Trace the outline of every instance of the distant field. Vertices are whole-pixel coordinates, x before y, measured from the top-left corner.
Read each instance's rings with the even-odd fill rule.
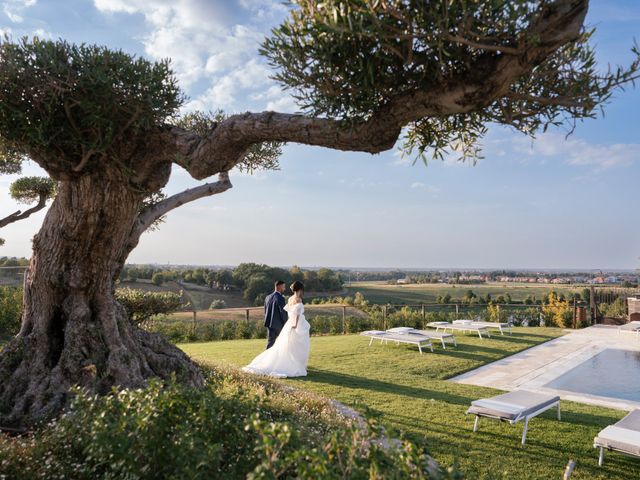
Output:
[[[543,297],[551,290],[561,293],[580,292],[585,287],[543,284],[531,284],[525,285],[517,283],[492,283],[473,285],[427,284],[389,285],[383,282],[353,282],[351,286],[345,287],[351,296],[360,291],[366,299],[374,303],[428,303],[435,302],[438,296],[449,294],[455,299],[461,299],[467,290],[471,290],[480,297],[484,297],[488,292],[494,298],[508,293],[514,301],[523,301],[527,296],[532,295],[539,299]]]

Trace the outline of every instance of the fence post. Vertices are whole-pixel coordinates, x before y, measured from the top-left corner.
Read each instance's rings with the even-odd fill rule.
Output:
[[[193,314],[193,322],[192,329],[192,333],[194,336],[196,332],[197,318],[197,312],[194,307]]]
[[[346,334],[346,306],[342,306],[342,326],[343,334]]]
[[[459,306],[456,302],[455,307],[456,319],[459,319]]]
[[[577,312],[576,299],[574,296],[573,303],[573,329],[576,329],[577,327]]]
[[[426,319],[426,315],[425,306],[423,303],[421,306],[422,320],[424,321]]]
[[[383,330],[386,330],[387,311],[387,305],[384,305],[383,308]]]
[[[250,314],[250,310],[248,309],[247,308],[245,312],[246,318],[246,320],[249,321]]]
[[[500,323],[501,319],[501,312],[500,305],[498,304],[496,305],[497,315],[497,322]]]
[[[590,324],[593,325],[596,323],[597,317],[597,307],[595,294],[595,290],[593,286],[591,286],[590,289],[590,314],[591,318],[590,320]]]

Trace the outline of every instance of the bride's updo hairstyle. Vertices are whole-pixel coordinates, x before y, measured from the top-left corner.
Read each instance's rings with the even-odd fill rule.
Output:
[[[291,284],[290,289],[295,293],[299,291],[304,291],[304,285],[303,283],[299,281],[296,281]]]

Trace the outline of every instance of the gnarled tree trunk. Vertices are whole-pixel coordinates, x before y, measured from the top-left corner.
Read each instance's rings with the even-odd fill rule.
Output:
[[[114,298],[114,283],[126,259],[123,253],[137,217],[144,194],[126,187],[122,179],[93,174],[61,183],[58,194],[47,214],[40,232],[34,237],[32,259],[25,281],[24,313],[20,333],[3,350],[0,361],[0,421],[6,425],[24,424],[45,418],[58,412],[65,405],[70,387],[77,384],[99,393],[106,393],[112,386],[141,387],[152,376],[167,378],[173,374],[192,385],[200,385],[203,380],[198,369],[183,352],[157,335],[140,330],[129,323],[123,308]]]

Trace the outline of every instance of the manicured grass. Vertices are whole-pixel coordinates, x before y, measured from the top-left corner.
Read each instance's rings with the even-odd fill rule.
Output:
[[[561,422],[555,421],[555,411],[550,411],[531,421],[526,446],[520,446],[522,423],[515,426],[484,420],[477,434],[472,433],[473,417],[463,415],[472,400],[497,393],[492,389],[451,383],[445,379],[561,335],[562,330],[547,328],[518,328],[513,336],[494,336],[490,339],[480,340],[475,336],[457,335],[459,346],[445,351],[435,345],[435,353],[420,355],[415,347],[389,345],[368,347],[368,339],[357,336],[312,337],[309,377],[301,379],[288,379],[286,383],[333,398],[362,410],[367,406],[391,429],[404,432],[411,438],[424,441],[432,455],[443,465],[451,465],[456,462],[469,479],[540,479],[561,478],[568,460],[577,460],[577,467],[571,479],[624,479],[639,478],[640,461],[613,453],[606,454],[604,468],[597,467],[597,452],[592,446],[593,439],[599,430],[623,417],[625,412],[567,402],[562,402],[563,418]],[[264,340],[240,340],[234,341],[186,344],[180,346],[194,358],[205,363],[222,363],[240,366],[246,364],[264,348]]]
[[[480,297],[485,297],[488,292],[494,298],[508,293],[514,301],[522,301],[531,294],[541,301],[551,290],[561,293],[580,292],[583,287],[570,287],[561,285],[533,284],[495,283],[472,285],[426,284],[394,285],[372,282],[361,282],[345,287],[350,296],[360,291],[366,299],[374,303],[428,303],[435,302],[438,296],[449,294],[455,299],[461,300],[467,290],[471,290]]]

